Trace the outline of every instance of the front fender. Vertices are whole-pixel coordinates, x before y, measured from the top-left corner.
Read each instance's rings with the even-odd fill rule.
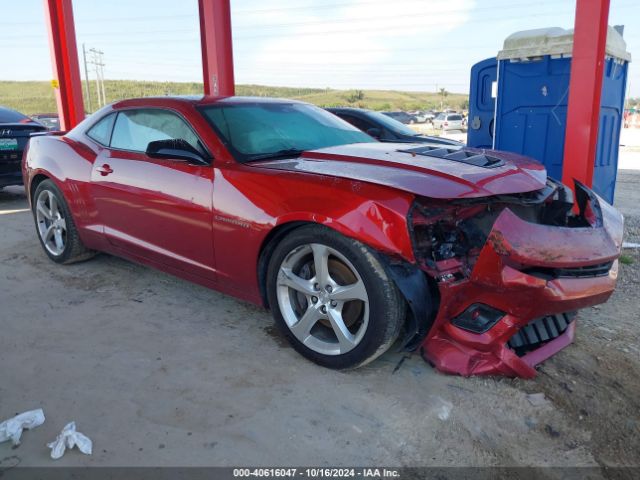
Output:
[[[323,198],[317,198],[315,211],[300,211],[283,214],[277,218],[275,223],[276,227],[294,222],[317,223],[333,229],[345,236],[355,239],[380,252],[400,258],[414,264],[415,260],[406,222],[408,208],[399,210],[383,201],[358,198],[345,199],[344,209],[337,211],[323,211],[322,204],[324,202]]]

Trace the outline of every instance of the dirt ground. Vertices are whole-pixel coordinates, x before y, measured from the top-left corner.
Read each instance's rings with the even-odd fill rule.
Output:
[[[275,332],[269,312],[158,272],[105,254],[82,264],[64,267],[51,263],[40,249],[22,188],[8,188],[0,193],[0,420],[22,411],[42,407],[48,420],[41,427],[24,433],[22,445],[13,450],[8,442],[0,445],[0,471],[13,466],[52,466],[46,446],[71,419],[95,443],[92,457],[70,451],[54,465],[80,466],[293,465],[495,466],[640,466],[640,347],[639,336],[640,250],[626,250],[618,289],[606,305],[581,311],[575,343],[540,366],[538,378],[528,381],[499,378],[463,378],[439,374],[418,357],[391,352],[358,371],[338,372],[322,369],[303,359]],[[626,215],[626,240],[640,243],[640,171],[621,171],[616,202]],[[541,403],[530,401],[528,394],[543,392],[547,399]],[[539,470],[540,477],[556,477],[555,470]],[[606,469],[597,475],[611,476]]]

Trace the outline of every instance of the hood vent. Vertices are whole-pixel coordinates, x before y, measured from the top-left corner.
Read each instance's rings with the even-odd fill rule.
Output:
[[[400,152],[416,155],[426,156],[450,160],[486,168],[492,168],[499,167],[504,165],[504,160],[481,153],[474,153],[461,148],[448,148],[429,146],[421,146],[416,148],[397,150]]]

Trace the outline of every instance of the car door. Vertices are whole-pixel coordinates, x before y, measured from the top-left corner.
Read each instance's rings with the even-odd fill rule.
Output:
[[[108,240],[113,246],[127,253],[213,279],[215,275],[213,248],[212,212],[213,169],[211,165],[193,163],[178,159],[151,158],[145,152],[150,141],[170,139],[183,139],[201,152],[205,159],[208,155],[194,131],[180,115],[169,110],[154,108],[122,110],[116,115],[108,147],[103,149],[95,160],[92,173],[91,189],[99,221]]]

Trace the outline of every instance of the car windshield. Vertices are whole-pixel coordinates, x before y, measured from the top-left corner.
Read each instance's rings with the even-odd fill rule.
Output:
[[[410,135],[415,136],[416,132],[402,123],[386,115],[379,112],[371,111],[367,112],[368,116],[377,123],[382,124],[386,128],[396,133],[404,135]]]
[[[266,102],[262,103],[222,104],[201,107],[200,111],[222,139],[236,159],[241,162],[270,158],[293,156],[303,151],[347,144],[373,142],[372,138],[331,113],[312,105],[295,103]]]
[[[28,117],[20,113],[10,109],[0,107],[0,123],[23,123],[29,120]]]

